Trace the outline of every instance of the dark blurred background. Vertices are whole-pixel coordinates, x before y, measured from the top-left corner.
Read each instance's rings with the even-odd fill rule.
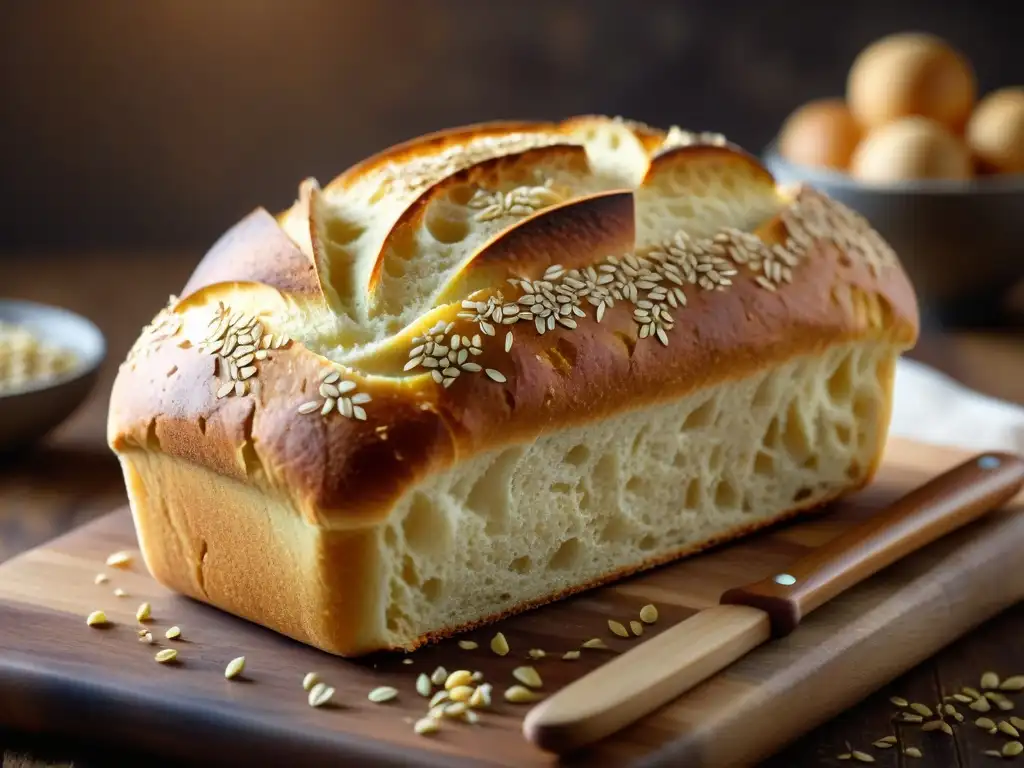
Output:
[[[349,164],[392,143],[436,128],[500,117],[553,118],[587,112],[621,114],[656,124],[720,131],[751,150],[760,151],[792,108],[811,98],[842,93],[848,67],[859,49],[888,32],[917,29],[938,33],[969,55],[983,90],[1024,81],[1020,22],[1005,15],[1015,3],[971,0],[957,3],[900,0],[792,2],[589,0],[280,0],[31,0],[0,0],[0,252],[64,249],[177,250],[200,253],[218,234],[257,204],[277,211],[291,203],[299,180],[309,174],[325,182]]]

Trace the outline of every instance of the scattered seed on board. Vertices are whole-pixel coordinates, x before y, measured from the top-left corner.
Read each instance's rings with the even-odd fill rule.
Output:
[[[308,699],[309,706],[316,708],[321,707],[331,700],[334,694],[335,689],[319,681],[310,689]]]
[[[439,665],[433,672],[430,677],[431,682],[435,685],[443,685],[448,676],[447,670],[443,667]]]
[[[444,706],[443,711],[443,715],[446,717],[453,718],[462,717],[468,709],[466,702],[454,702]]]
[[[895,744],[885,741],[879,740],[872,743],[872,747],[873,746],[880,749],[885,749],[892,748]]]
[[[159,663],[168,663],[176,661],[178,653],[176,649],[163,649],[157,652],[154,658]]]
[[[652,604],[647,604],[640,609],[640,617],[641,621],[647,624],[654,624],[658,619],[658,609]]]
[[[464,721],[470,724],[474,725],[480,723],[480,716],[474,710],[468,709],[464,712],[463,717]]]
[[[1024,751],[1024,745],[1019,741],[1010,741],[1003,745],[1002,750],[1002,754],[1005,756],[1011,757],[1019,755]]]
[[[589,649],[607,649],[608,647],[602,639],[598,638],[593,638],[582,643],[581,647]]]
[[[87,617],[86,622],[88,626],[96,627],[106,625],[108,620],[103,610],[98,610],[90,613]]]
[[[970,709],[981,712],[988,712],[992,709],[988,699],[980,698],[972,702],[969,706]]]
[[[874,763],[875,761],[874,757],[869,754],[859,751],[855,750],[850,753],[855,760],[866,763]]]
[[[528,652],[528,656],[532,659],[536,660],[546,658],[546,652],[541,649],[530,649]]]
[[[492,687],[488,684],[484,684],[475,689],[469,699],[468,703],[471,708],[482,708],[490,706],[491,702],[491,693]]]
[[[478,643],[474,641],[470,640],[461,640],[457,642],[460,649],[467,650],[473,650],[478,648]]]
[[[1014,726],[1005,721],[1000,721],[997,726],[998,731],[1002,732],[1002,733],[1012,737],[1015,739],[1019,738],[1020,734]]]
[[[904,722],[917,723],[921,723],[923,719],[922,715],[906,712],[902,714],[902,719]]]
[[[231,660],[227,665],[224,672],[225,679],[231,680],[240,676],[244,670],[246,661],[244,655]]]
[[[367,698],[374,703],[385,703],[395,699],[398,695],[398,691],[394,687],[388,686],[381,686],[370,691]]]
[[[456,670],[448,675],[444,682],[445,688],[450,691],[457,687],[469,685],[472,681],[472,673],[468,670]]]
[[[1011,716],[1009,720],[1011,724],[1015,727],[1020,730],[1024,730],[1024,719],[1015,716]]]
[[[572,650],[565,652],[562,656],[562,660],[574,660],[579,659],[581,655],[580,651],[576,650]]]
[[[973,699],[981,698],[981,694],[978,690],[968,686],[961,687],[961,692],[969,696]]]
[[[425,673],[421,673],[417,678],[415,687],[418,694],[424,697],[430,697],[432,694],[432,684],[430,678]]]
[[[432,709],[437,706],[442,702],[447,701],[449,697],[449,692],[446,690],[439,690],[431,698],[427,706]]]
[[[530,690],[530,689],[520,685],[514,685],[506,690],[504,696],[505,700],[511,703],[528,703],[536,701],[542,698],[541,694]]]
[[[626,638],[629,638],[629,633],[622,623],[609,619],[607,624],[611,632],[618,636]]]
[[[136,612],[136,617],[137,621],[142,622],[150,620],[151,616],[151,605],[147,602],[143,602],[138,608]]]
[[[1000,751],[996,750],[985,750],[983,753],[984,755],[992,757],[1001,758],[1004,756]]]
[[[644,627],[642,623],[632,619],[629,623],[632,632],[634,636],[638,636],[642,635]]]
[[[499,632],[492,638],[490,645],[491,651],[500,656],[504,656],[508,654],[510,649],[507,641],[503,633]]]
[[[836,755],[836,759],[844,761],[846,760],[850,760],[852,756],[850,753],[843,753]]]
[[[167,630],[166,629],[165,636],[168,639],[178,639],[181,635],[181,628],[177,626],[173,626]]]
[[[891,735],[882,738],[875,742],[876,746],[878,744],[895,745],[897,742],[897,737]]]
[[[402,664],[405,665],[411,665],[414,663],[412,658],[406,658],[402,660]]]
[[[953,699],[961,703],[966,703],[968,704],[974,700],[972,697],[961,693],[951,695]]]
[[[909,757],[917,758],[921,758],[923,756],[921,750],[915,747],[908,747],[903,750],[903,754]]]
[[[906,699],[897,696],[893,696],[888,700],[894,705],[898,707],[907,707],[909,703]]]
[[[999,688],[1000,690],[1012,692],[1016,692],[1024,690],[1024,675],[1015,675],[1005,679],[1000,683]]]
[[[543,684],[541,677],[534,667],[522,666],[513,670],[512,674],[515,679],[527,686],[531,688],[540,688]]]
[[[117,597],[121,598],[128,597],[128,593],[124,590],[119,587],[113,590],[113,594]]]
[[[126,551],[118,551],[108,556],[106,560],[106,565],[113,567],[117,567],[121,568],[126,567],[132,563],[132,554]]]
[[[109,581],[109,577],[103,573],[98,573],[93,580],[96,585],[101,585],[106,583]]]
[[[979,717],[973,722],[976,726],[984,730],[994,733],[996,732],[996,723],[992,720],[986,717]]]
[[[999,676],[994,672],[988,671],[983,673],[980,679],[980,687],[983,689],[997,689],[1000,685],[1000,681]]]
[[[431,717],[426,717],[417,721],[414,725],[414,732],[420,735],[428,735],[436,733],[440,729],[440,724],[438,720]]]
[[[320,681],[319,675],[315,672],[309,672],[304,677],[302,681],[302,686],[304,690],[309,691]]]
[[[449,699],[454,702],[468,702],[470,699],[475,689],[471,686],[467,685],[462,685],[454,688],[449,691]]]
[[[151,644],[155,641],[154,640],[152,633],[147,630],[139,635],[139,641],[144,643]]]
[[[950,726],[942,720],[932,720],[924,723],[921,727],[921,731],[930,731],[941,730],[946,733],[947,729],[951,735],[952,732]]]
[[[484,679],[484,675],[482,671],[477,670],[472,673],[472,678],[473,682],[481,683]]]
[[[911,709],[925,717],[930,717],[933,715],[933,711],[926,705],[919,703],[915,702],[915,703],[910,704]]]

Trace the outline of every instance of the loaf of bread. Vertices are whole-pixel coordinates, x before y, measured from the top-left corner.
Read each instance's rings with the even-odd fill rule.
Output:
[[[579,117],[560,123],[502,122],[444,131],[393,147],[353,167],[324,187],[306,179],[293,207],[278,216],[258,208],[215,243],[181,292],[147,325],[121,367],[112,395],[107,437],[123,468],[141,549],[154,578],[173,589],[329,652],[346,656],[417,646],[749,533],[857,489],[871,478],[886,440],[896,359],[916,341],[919,320],[914,292],[892,251],[861,217],[810,188],[779,189],[764,167],[718,135],[659,130],[619,118]]]

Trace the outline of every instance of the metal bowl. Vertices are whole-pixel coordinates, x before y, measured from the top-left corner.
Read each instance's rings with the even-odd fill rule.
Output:
[[[31,383],[20,389],[0,392],[0,451],[8,452],[22,448],[40,439],[70,416],[88,396],[95,384],[99,367],[105,357],[106,347],[103,335],[95,325],[85,318],[64,309],[26,301],[0,299],[0,321],[23,326],[44,343],[62,347],[75,354],[76,364],[72,369],[57,377]]]
[[[895,249],[913,283],[923,306],[947,325],[990,324],[999,309],[999,298],[1008,286],[1024,277],[1024,175],[992,176],[963,181],[924,180],[882,185],[865,184],[838,172],[796,165],[783,158],[773,143],[764,153],[764,163],[780,183],[806,182],[864,215]]]

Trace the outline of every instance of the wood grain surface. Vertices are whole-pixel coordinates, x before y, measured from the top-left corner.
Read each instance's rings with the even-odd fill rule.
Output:
[[[715,602],[724,589],[762,577],[827,541],[935,473],[962,461],[964,454],[893,441],[878,481],[868,490],[824,515],[538,610],[469,635],[481,648],[467,652],[451,641],[416,652],[408,665],[394,654],[353,662],[331,657],[163,590],[150,579],[138,560],[125,570],[106,567],[103,560],[113,551],[135,546],[129,515],[122,510],[0,565],[0,719],[7,728],[98,739],[167,756],[212,762],[318,764],[348,760],[360,764],[431,765],[551,765],[555,760],[526,743],[520,732],[524,707],[497,700],[476,726],[447,722],[435,737],[416,736],[410,722],[426,713],[426,701],[413,690],[416,675],[436,667],[480,669],[499,693],[512,683],[511,669],[531,662],[551,692],[641,640],[616,638],[607,630],[606,619],[633,620],[646,602],[657,604],[661,615],[647,637]],[[1024,597],[1024,570],[1014,567],[1024,538],[1024,517],[1013,508],[987,517],[887,569],[814,612],[792,635],[757,649],[742,661],[615,737],[563,761],[568,764],[615,764],[737,766],[755,762],[845,709],[954,639]],[[306,703],[300,680],[314,670],[337,689],[334,706],[314,711]],[[134,610],[144,600],[152,603],[155,646],[138,642]],[[611,651],[589,650],[577,661],[562,661],[561,653],[594,636],[605,639]],[[241,654],[248,658],[244,681],[226,681],[222,674],[227,661]],[[399,688],[399,699],[381,706],[367,701],[367,693],[380,684]],[[513,652],[503,659],[488,651],[488,639],[499,629],[507,635]],[[85,615],[103,608],[114,623],[104,630],[86,627]],[[155,650],[176,647],[181,663],[161,666],[152,659]],[[172,624],[182,627],[182,639],[168,642],[161,633]],[[529,648],[543,648],[551,657],[532,663],[527,657]],[[92,577],[101,570],[111,576],[108,584],[95,585]],[[878,722],[876,739],[893,731],[888,722]],[[113,588],[122,587],[130,596],[115,598]],[[918,741],[934,734],[905,734]]]

